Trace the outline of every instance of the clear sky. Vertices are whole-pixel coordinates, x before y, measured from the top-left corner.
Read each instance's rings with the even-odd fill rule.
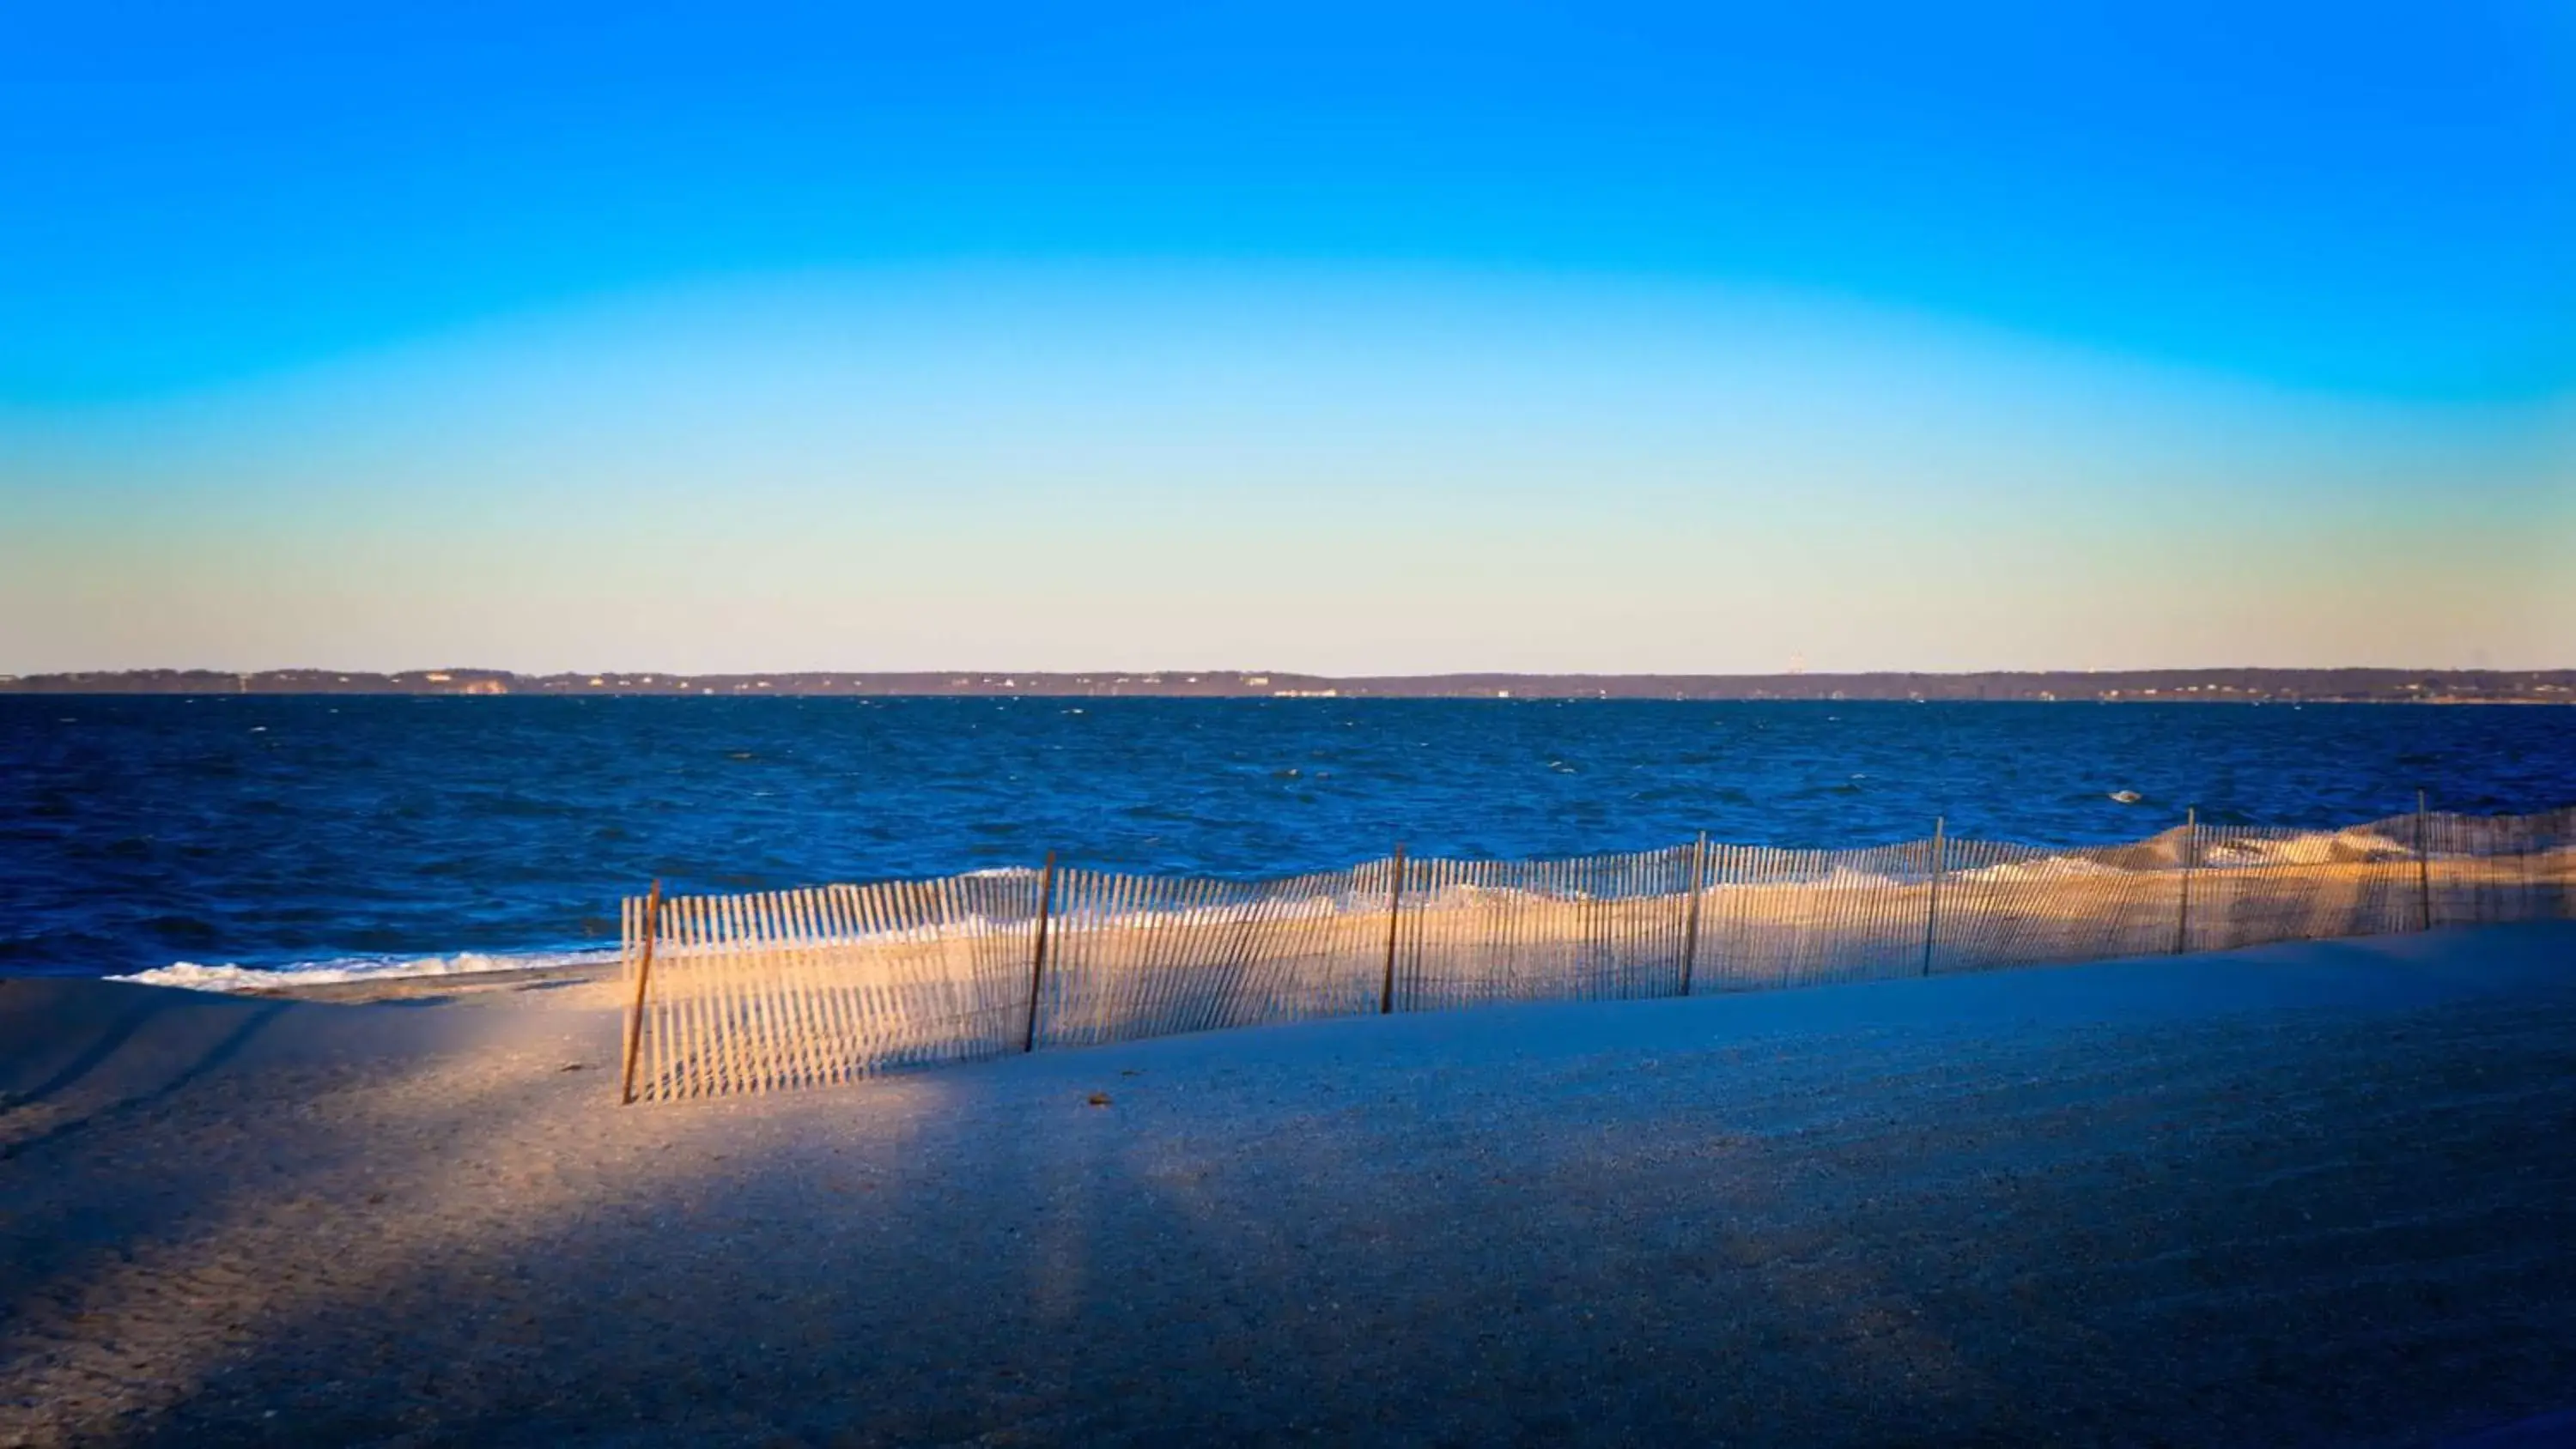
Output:
[[[978,5],[285,6],[28,5],[0,26],[0,671],[173,665],[686,669],[1204,667],[1706,671],[2261,664],[2576,665],[2576,9],[2561,3],[2072,6]]]

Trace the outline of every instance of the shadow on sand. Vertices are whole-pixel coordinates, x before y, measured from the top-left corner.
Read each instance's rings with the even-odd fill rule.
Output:
[[[1515,1009],[1236,1032],[1014,1059],[830,1092],[619,1111],[533,1053],[501,1070],[421,1060],[340,1077],[207,1071],[193,1091],[21,1155],[19,1232],[86,1243],[16,1284],[0,1375],[0,1431],[15,1397],[29,1443],[773,1444],[1628,1443],[2404,1444],[2433,1442],[2563,1404],[2576,1349],[2576,985],[2568,931],[2489,935],[2485,986],[2373,943],[1994,979],[1889,984],[1769,997]]]
[[[0,1161],[92,1126],[100,1117],[166,1099],[233,1058],[288,1007],[285,1003],[225,1003],[210,1013],[205,1003],[167,992],[131,992],[100,1000],[82,983],[24,979],[0,982]],[[39,1079],[30,1080],[49,1060],[57,1063]],[[76,1110],[60,1110],[75,1100]]]

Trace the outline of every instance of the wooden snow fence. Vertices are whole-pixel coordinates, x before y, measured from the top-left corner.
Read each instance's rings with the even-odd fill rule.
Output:
[[[622,1098],[668,1100],[824,1084],[911,1066],[1254,1024],[1519,1001],[1664,997],[2037,965],[2576,915],[2576,808],[2512,818],[2419,811],[2330,831],[2185,823],[2129,845],[2057,848],[1947,837],[1863,849],[1798,850],[1710,844],[1540,862],[1389,858],[1340,870],[1261,880],[1162,877],[1058,867],[736,895],[650,895],[622,905],[628,1002]]]

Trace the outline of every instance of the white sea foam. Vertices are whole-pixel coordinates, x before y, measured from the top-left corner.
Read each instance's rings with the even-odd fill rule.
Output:
[[[2209,842],[2201,851],[2200,862],[2205,865],[2318,865],[2343,862],[2412,859],[2411,848],[2365,827],[2342,830],[2310,832],[2286,837],[2223,838]]]
[[[2052,855],[2026,860],[1951,871],[1952,879],[2011,883],[2129,875],[2131,871],[2079,855]]]
[[[133,983],[223,992],[289,988],[403,978],[435,977],[580,966],[613,965],[621,958],[616,950],[490,954],[473,952],[421,957],[348,957],[270,967],[184,962],[109,979]]]

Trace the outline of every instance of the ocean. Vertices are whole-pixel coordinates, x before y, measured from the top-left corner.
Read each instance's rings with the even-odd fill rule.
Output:
[[[1034,866],[1052,849],[1067,863],[1154,872],[1255,876],[1343,866],[1404,845],[1415,856],[1525,858],[1656,847],[1690,840],[1828,848],[1920,838],[1942,817],[1951,836],[2074,845],[2135,839],[2177,823],[2191,806],[2208,822],[2330,827],[2412,810],[2419,788],[2443,811],[2522,812],[2576,803],[2576,711],[2556,707],[1813,703],[1423,700],[767,699],[102,696],[0,698],[0,973],[110,975],[239,985],[244,972],[300,970],[311,979],[549,965],[615,948],[617,900],[659,876],[672,891],[721,891]]]

